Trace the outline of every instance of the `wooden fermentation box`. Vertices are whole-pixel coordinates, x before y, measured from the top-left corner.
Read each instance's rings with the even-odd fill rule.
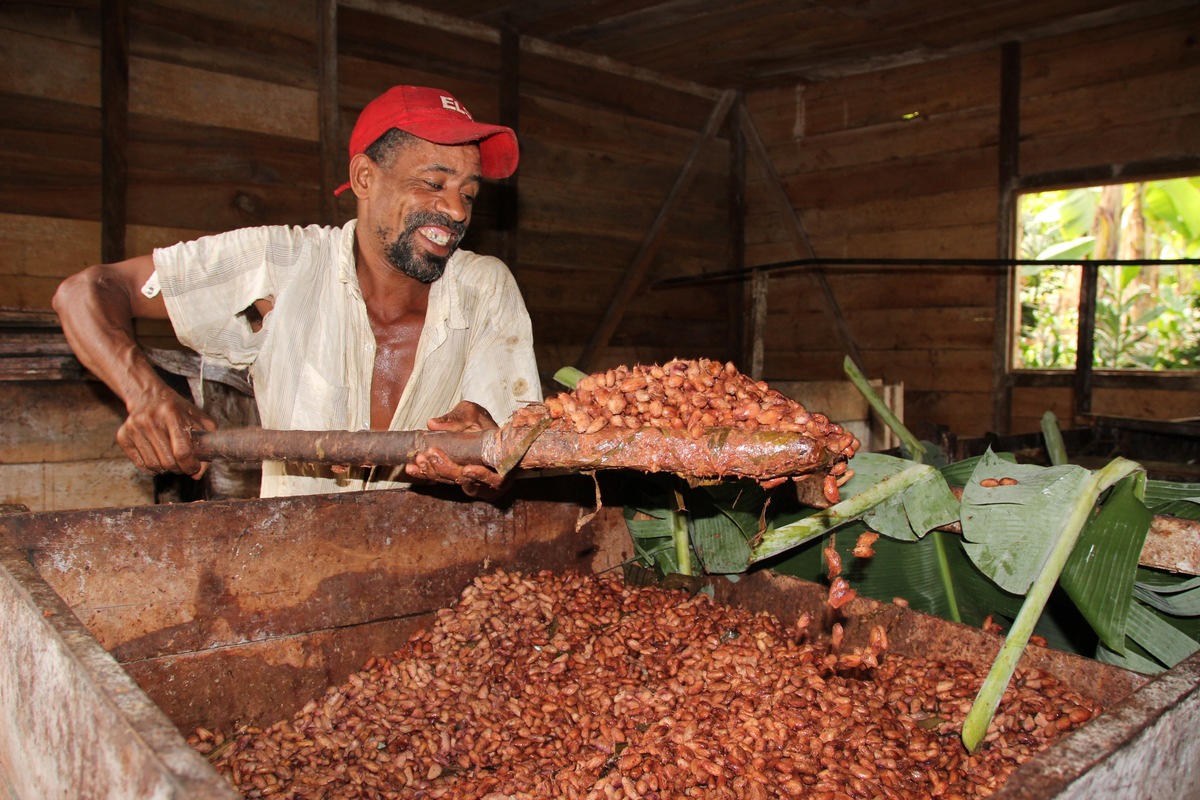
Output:
[[[413,632],[430,625],[434,611],[452,605],[472,578],[497,569],[601,571],[618,565],[631,549],[619,509],[604,509],[576,531],[580,517],[594,511],[595,488],[585,479],[568,477],[521,481],[508,508],[402,491],[76,511],[0,514],[0,798],[234,798],[238,795],[183,738],[198,726],[228,729],[234,721],[268,723],[287,717],[330,685],[342,682],[371,656],[390,653]],[[1200,656],[1153,680],[1077,657],[1031,647],[1025,658],[1103,703],[1107,711],[1021,768],[996,798],[1200,797],[1200,738],[1194,734],[1200,703]],[[862,640],[874,624],[886,625],[893,652],[988,663],[1001,643],[997,636],[861,597],[847,606],[847,641]],[[735,582],[715,580],[717,600],[772,612],[789,623],[805,610],[819,612],[825,601],[824,587],[762,571]]]

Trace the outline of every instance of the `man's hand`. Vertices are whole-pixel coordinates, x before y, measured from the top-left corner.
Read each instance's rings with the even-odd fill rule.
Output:
[[[472,464],[460,465],[438,448],[431,448],[425,452],[416,455],[412,463],[406,465],[405,472],[409,477],[426,481],[458,484],[468,496],[483,499],[495,499],[503,494],[503,479],[499,474],[485,466]],[[473,432],[499,428],[487,410],[475,403],[463,400],[447,414],[429,420],[427,426],[430,431]]]
[[[134,319],[169,319],[167,308],[161,293],[142,294],[142,289],[156,269],[151,255],[142,255],[118,263],[94,265],[63,280],[52,300],[67,339],[80,362],[124,400],[129,416],[117,433],[117,441],[137,468],[153,473],[178,472],[199,478],[206,466],[197,459],[190,436],[193,430],[213,430],[218,426],[208,415],[168,387],[136,343]]]
[[[198,479],[204,472],[208,465],[198,460],[192,443],[192,431],[201,430],[211,431],[217,429],[217,423],[195,405],[169,389],[164,389],[161,393],[130,408],[129,416],[117,432],[117,441],[137,468],[153,473],[178,472]]]

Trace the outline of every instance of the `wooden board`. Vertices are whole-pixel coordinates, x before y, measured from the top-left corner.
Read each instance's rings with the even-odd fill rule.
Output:
[[[129,104],[131,113],[153,115],[183,122],[314,141],[318,138],[316,95],[315,89],[303,89],[232,75],[141,58],[131,57],[130,62]]]
[[[44,381],[0,382],[0,414],[7,424],[0,426],[0,464],[37,463],[48,461],[92,460],[125,457],[114,438],[116,430],[126,417],[124,406],[103,384],[93,380],[71,381]]]
[[[66,797],[149,797],[233,800],[239,795],[220,783],[208,763],[185,743],[175,727],[84,628],[61,598],[41,579],[19,551],[6,540],[0,541],[0,616],[5,620],[0,658],[0,781],[5,798]]]
[[[907,197],[916,188],[929,193],[953,192],[994,186],[996,182],[996,151],[993,145],[972,150],[916,157],[891,165],[866,164],[785,177],[785,185],[794,205],[800,208],[818,206],[832,202],[844,204],[874,200],[888,196]]]
[[[1030,174],[1082,168],[1093,168],[1098,164],[1126,164],[1144,159],[1149,154],[1145,145],[1147,138],[1156,142],[1154,153],[1168,158],[1174,155],[1185,157],[1195,152],[1194,143],[1200,135],[1200,113],[1193,112],[1162,119],[1134,120],[1115,120],[1101,133],[1074,131],[1065,133],[1053,132],[1030,138],[1021,144],[1021,160]],[[1095,177],[1088,183],[1096,183]]]
[[[575,533],[575,521],[594,501],[594,487],[574,479],[554,493],[565,502],[552,504],[519,500],[506,508],[404,492],[373,492],[264,501],[232,501],[60,515],[53,526],[38,530],[18,525],[0,545],[13,544],[31,559],[104,649],[116,655],[180,726],[231,724],[234,720],[267,722],[358,668],[368,657],[388,651],[387,639],[425,624],[429,614],[450,604],[473,576],[495,569],[606,569],[618,563],[629,546],[613,537],[621,525],[619,512],[604,512],[594,525]],[[236,686],[236,703],[218,689]],[[126,577],[76,580],[77,575]]]
[[[115,442],[115,432],[125,418],[125,408],[107,388],[95,380],[46,380],[0,381],[0,411],[9,424],[0,427],[0,503],[21,504],[35,511],[147,505],[155,502],[155,488],[152,476],[138,471]]]
[[[4,30],[4,47],[0,48],[0,91],[98,108],[100,104],[100,54],[97,41],[82,44],[9,30]]]
[[[185,0],[133,3],[129,9],[129,33],[131,54],[144,59],[219,72],[259,81],[316,91],[316,76],[312,66],[316,48],[316,3],[312,0],[274,0],[247,5],[227,2],[198,3]]]
[[[156,501],[153,477],[139,471],[123,454],[120,458],[20,464],[0,464],[0,502],[23,505],[33,511],[59,511],[77,509],[152,505]]]
[[[809,135],[853,128],[894,123],[913,113],[931,116],[967,109],[998,105],[999,99],[999,51],[986,51],[972,55],[870,72],[815,84],[806,90],[803,133]]]

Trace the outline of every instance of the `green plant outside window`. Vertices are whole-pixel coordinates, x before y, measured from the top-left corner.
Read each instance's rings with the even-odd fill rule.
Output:
[[[1061,190],[1023,195],[1019,202],[1018,259],[1051,261],[1200,259],[1200,176],[1194,177]],[[1200,266],[1163,264],[1098,266],[1093,367],[1098,369],[1171,370],[1200,370]],[[1019,316],[1014,358],[1017,369],[1073,369],[1076,363],[1082,266],[1021,266],[1018,286]]]

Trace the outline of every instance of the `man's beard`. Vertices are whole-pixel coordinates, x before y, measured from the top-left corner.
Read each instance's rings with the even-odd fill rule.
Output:
[[[392,266],[407,275],[424,283],[431,283],[439,279],[444,273],[447,262],[456,249],[466,229],[465,225],[438,214],[430,212],[419,212],[411,215],[405,220],[406,226],[402,233],[385,247],[385,253]],[[452,239],[449,245],[449,253],[445,256],[439,256],[423,250],[418,251],[415,245],[418,228],[428,225],[436,225],[451,231]]]

